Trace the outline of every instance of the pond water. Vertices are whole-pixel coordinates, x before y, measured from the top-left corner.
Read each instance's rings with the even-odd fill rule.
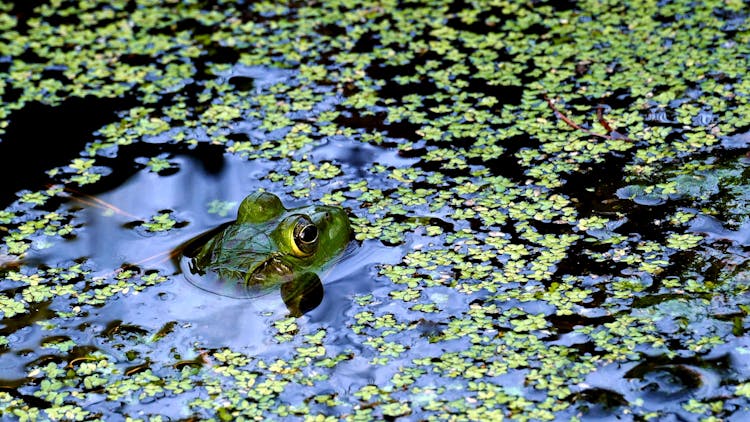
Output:
[[[750,417],[750,267],[750,160],[750,83],[750,21],[744,2],[635,1],[427,2],[382,3],[320,2],[34,0],[0,3],[0,158],[0,237],[0,417],[4,420],[237,420],[743,420]],[[355,238],[337,263],[323,271],[301,310],[277,289],[252,299],[220,295],[187,278],[181,252],[196,239],[234,220],[240,200],[260,189],[278,195],[286,208],[325,204],[342,207],[350,217]]]
[[[168,275],[167,280],[141,292],[122,289],[123,295],[77,317],[51,321],[58,326],[53,329],[33,326],[39,316],[19,320],[3,330],[13,345],[0,356],[0,367],[4,384],[14,385],[23,383],[28,370],[53,357],[39,350],[40,345],[65,339],[90,352],[99,351],[125,364],[147,361],[179,363],[182,357],[195,355],[196,349],[228,348],[253,356],[277,357],[289,352],[274,340],[273,322],[290,313],[278,290],[251,299],[226,297],[204,290],[189,282],[180,263],[183,249],[201,236],[235,219],[237,206],[248,193],[248,189],[271,189],[274,185],[260,179],[275,167],[273,162],[262,160],[247,161],[232,155],[223,155],[218,160],[214,152],[206,163],[198,155],[169,154],[173,167],[167,176],[144,170],[138,171],[113,190],[93,196],[81,193],[68,195],[58,212],[73,216],[71,222],[77,228],[75,237],[50,243],[37,242],[25,256],[23,266],[53,267],[68,262],[85,262],[92,270],[92,278],[110,279],[120,270],[139,268],[147,272]],[[326,327],[346,326],[346,315],[356,294],[368,294],[377,288],[375,264],[397,263],[408,247],[386,247],[379,242],[354,240],[339,262],[321,275],[324,293],[319,304],[307,312],[296,324]],[[310,151],[311,155],[343,164],[356,177],[367,163],[409,163],[391,150],[348,143],[334,139]],[[175,229],[164,233],[143,228],[145,216],[169,213],[176,222]],[[373,377],[365,362],[352,375],[368,380]],[[285,198],[286,207],[306,206],[307,200]],[[148,346],[150,341],[168,335],[168,342],[155,349]],[[342,336],[337,343],[343,349],[357,346]],[[178,406],[172,414],[163,409],[160,413],[178,417],[184,409]],[[53,300],[45,307],[66,306]]]

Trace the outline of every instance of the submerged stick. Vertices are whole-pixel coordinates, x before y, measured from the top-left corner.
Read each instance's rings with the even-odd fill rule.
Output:
[[[603,117],[603,113],[604,105],[600,103],[597,107],[597,118],[599,122],[607,131],[607,133],[611,133],[615,131],[612,128],[608,123]]]
[[[555,107],[554,100],[545,95],[545,99],[557,117],[564,121],[568,125],[574,129],[582,131],[590,135],[609,140],[623,140],[633,142],[633,140],[612,129],[612,127],[604,120],[602,111],[603,107],[601,104],[597,108],[597,117],[601,125],[607,130],[609,134],[601,134],[580,126]],[[613,132],[616,136],[609,135]]]
[[[93,207],[111,211],[117,214],[125,216],[136,220],[140,220],[140,218],[129,213],[119,208],[112,204],[93,196],[89,195],[66,186],[64,190],[79,196],[79,197],[74,196],[70,197],[74,200],[86,205]]]

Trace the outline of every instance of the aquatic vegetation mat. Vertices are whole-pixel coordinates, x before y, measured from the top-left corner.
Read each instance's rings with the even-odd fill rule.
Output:
[[[523,1],[285,2],[169,0],[101,1],[36,0],[0,2],[0,154],[3,158],[0,221],[0,416],[20,420],[96,420],[115,413],[132,420],[188,419],[417,420],[586,420],[618,415],[626,419],[741,420],[750,413],[750,319],[748,147],[750,143],[750,21],[743,1]],[[351,216],[357,247],[321,278],[325,293],[319,306],[297,318],[275,295],[245,301],[213,295],[187,283],[175,262],[186,241],[234,218],[240,200],[257,189],[272,192],[294,207],[316,204],[341,205]]]

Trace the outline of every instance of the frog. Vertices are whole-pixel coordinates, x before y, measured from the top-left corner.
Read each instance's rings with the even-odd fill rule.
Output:
[[[322,285],[318,275],[336,263],[353,239],[352,227],[346,211],[339,206],[311,205],[286,209],[277,195],[266,191],[258,191],[245,197],[240,204],[236,219],[199,236],[185,248],[181,264],[190,282],[205,290],[227,296],[245,298],[259,296],[278,287],[285,302],[293,314],[300,314],[319,303],[322,298]]]

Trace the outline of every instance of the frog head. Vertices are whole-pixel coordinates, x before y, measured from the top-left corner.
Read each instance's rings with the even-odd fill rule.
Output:
[[[203,289],[230,296],[251,297],[255,291],[283,285],[283,292],[296,291],[287,285],[298,279],[311,280],[315,274],[326,268],[343,252],[353,237],[348,215],[341,207],[314,205],[286,209],[277,195],[267,192],[256,192],[246,197],[239,206],[236,220],[211,235],[212,237],[202,245],[197,246],[194,253],[188,254],[191,260],[188,279]]]

